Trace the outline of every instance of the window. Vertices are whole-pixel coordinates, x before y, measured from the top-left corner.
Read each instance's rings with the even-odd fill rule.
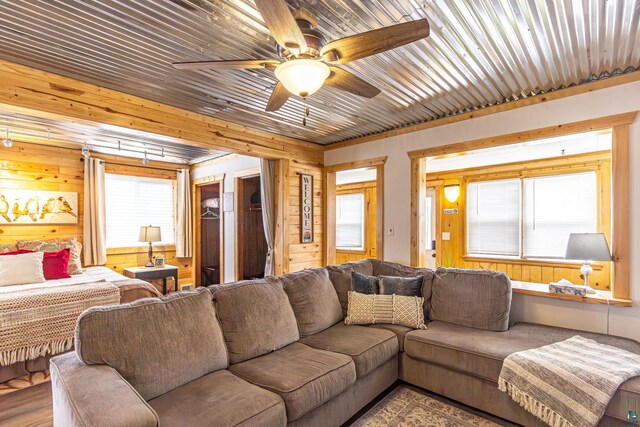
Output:
[[[354,193],[352,194],[338,195],[336,198],[336,246],[338,249],[351,250],[364,250],[365,246],[364,238],[365,234],[364,229],[365,208],[364,193]]]
[[[105,193],[107,244],[108,248],[137,246],[143,244],[138,242],[139,228],[144,225],[152,225],[161,227],[162,244],[174,244],[174,195],[173,184],[172,180],[148,178],[111,174],[105,174]]]
[[[567,242],[571,233],[597,232],[597,185],[595,172],[527,178],[477,182],[469,183],[467,187],[467,247],[469,256],[501,256],[518,258],[555,259],[564,259]]]
[[[519,256],[520,252],[520,179],[501,180],[469,183],[467,187],[467,213],[468,235],[468,251],[471,255],[476,254],[506,256]]]
[[[597,185],[595,172],[562,175],[524,179],[524,224],[523,228],[524,238],[523,257],[528,258],[557,258],[564,259],[566,249],[570,233],[592,233],[597,231]]]

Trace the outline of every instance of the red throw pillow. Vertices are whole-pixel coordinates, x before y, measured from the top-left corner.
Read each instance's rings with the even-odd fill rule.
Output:
[[[8,252],[0,253],[0,256],[9,255],[16,255],[30,253],[34,252],[34,251],[23,249],[19,249],[21,250],[12,251]]]
[[[49,280],[67,278],[71,277],[68,272],[68,262],[70,255],[70,249],[67,248],[57,252],[44,252],[43,263],[43,267],[45,279]]]

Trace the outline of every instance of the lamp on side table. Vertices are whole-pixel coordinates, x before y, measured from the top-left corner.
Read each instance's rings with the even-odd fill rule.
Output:
[[[139,234],[139,242],[145,242],[149,243],[149,248],[148,252],[149,260],[145,267],[154,267],[153,259],[153,255],[152,242],[161,242],[161,231],[159,226],[141,226]]]
[[[584,263],[580,270],[584,278],[584,283],[587,293],[592,294],[596,292],[589,286],[588,277],[594,270],[590,265],[592,261],[611,261],[612,259],[609,247],[607,243],[604,233],[571,233],[568,242],[565,258],[571,260],[583,260]]]

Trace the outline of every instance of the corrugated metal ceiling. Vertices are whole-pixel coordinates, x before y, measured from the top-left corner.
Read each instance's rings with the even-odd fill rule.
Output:
[[[319,18],[319,28],[331,39],[424,17],[431,22],[431,37],[398,49],[343,66],[381,88],[383,92],[371,101],[325,87],[310,98],[311,117],[306,127],[301,126],[302,101],[290,99],[280,111],[271,114],[263,111],[276,80],[270,70],[178,71],[169,64],[176,61],[216,59],[277,58],[272,38],[251,0],[48,0],[36,1],[4,0],[0,2],[0,58],[5,59],[212,116],[282,134],[324,144],[396,128],[621,73],[640,68],[640,0],[371,0],[320,0],[290,1],[290,6],[304,6]]]

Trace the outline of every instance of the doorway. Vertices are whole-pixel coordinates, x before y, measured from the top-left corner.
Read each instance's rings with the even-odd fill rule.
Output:
[[[266,257],[268,252],[268,247],[265,236],[262,215],[262,203],[260,181],[260,174],[242,177],[237,177],[235,184],[236,193],[235,197],[236,207],[236,280],[243,280],[255,279],[264,277]]]
[[[197,286],[208,286],[222,283],[223,273],[223,225],[221,193],[223,186],[222,178],[216,177],[210,177],[194,181],[195,208],[194,213],[195,253],[194,278]]]

